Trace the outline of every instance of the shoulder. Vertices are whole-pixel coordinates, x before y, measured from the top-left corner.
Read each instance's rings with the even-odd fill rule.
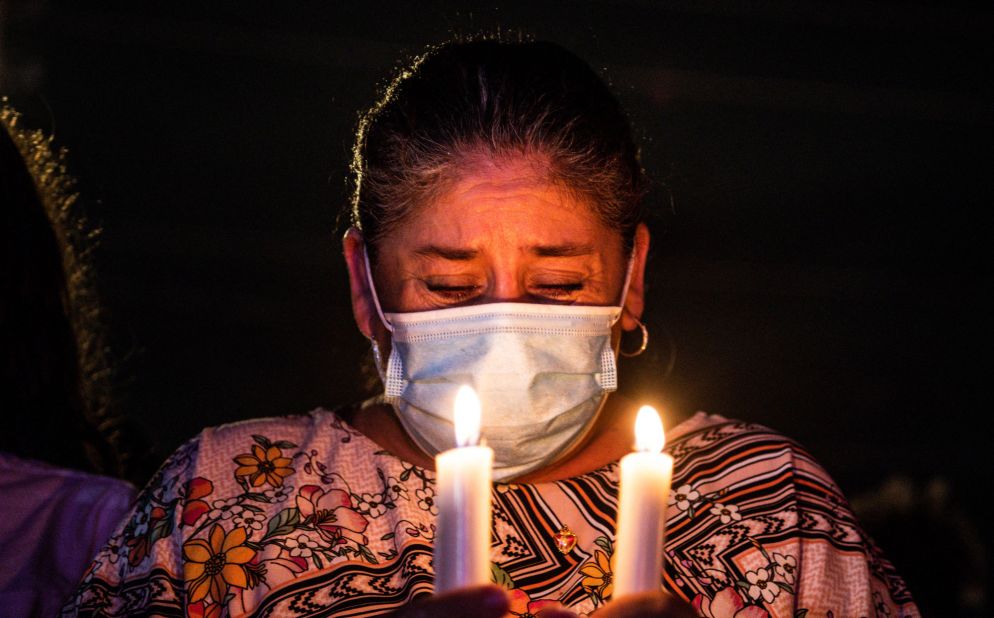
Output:
[[[205,428],[175,451],[166,461],[149,485],[155,485],[165,473],[175,474],[184,470],[189,474],[212,476],[229,476],[233,460],[248,466],[239,459],[253,459],[257,463],[271,463],[293,452],[298,453],[310,446],[320,444],[326,447],[321,451],[335,451],[335,446],[349,443],[361,434],[343,421],[336,411],[320,408],[305,413],[249,419]]]
[[[205,428],[192,440],[200,450],[220,447],[237,442],[241,438],[264,435],[282,436],[288,439],[293,437],[304,438],[329,430],[333,423],[341,423],[341,419],[335,411],[319,408],[303,413],[248,419]]]
[[[773,429],[759,424],[699,412],[673,429],[667,450],[674,458],[674,486],[688,486],[722,492],[730,501],[759,503],[769,501],[780,503],[785,500],[813,505],[812,500],[826,510],[835,511],[841,506],[848,508],[841,490],[829,474],[808,450],[796,441]]]
[[[699,413],[687,421],[667,450],[674,457],[673,494],[670,505],[677,507],[670,520],[676,525],[687,519],[687,532],[683,542],[693,546],[716,534],[729,534],[749,546],[790,547],[804,540],[820,543],[822,548],[863,557],[868,551],[867,539],[841,490],[824,468],[800,444],[778,432],[762,425]]]
[[[699,411],[667,432],[668,443],[675,449],[679,444],[682,450],[691,450],[705,445],[718,444],[750,444],[773,443],[795,448],[800,448],[797,443],[777,430],[759,424],[726,417],[721,415]]]
[[[248,492],[270,492],[277,489],[289,490],[298,485],[298,472],[314,473],[313,466],[324,467],[369,457],[376,447],[346,423],[333,411],[318,407],[308,413],[250,419],[206,428],[175,450],[166,460],[141,492],[138,501],[140,507],[150,502],[196,504],[194,511],[184,514],[189,524],[211,505],[215,509]],[[312,462],[319,453],[320,464]]]
[[[203,529],[205,523],[219,518],[243,527],[255,528],[259,522],[252,518],[276,508],[289,497],[298,482],[298,472],[314,473],[310,456],[320,450],[324,463],[312,464],[322,466],[350,458],[360,458],[370,451],[354,429],[344,423],[334,412],[319,408],[304,414],[252,419],[206,428],[171,454],[138,496],[130,517],[119,531],[127,541],[147,537],[143,543],[127,543],[128,563],[133,567],[143,564],[161,539],[177,547]],[[246,496],[256,503],[245,505]]]
[[[225,598],[228,584],[251,587],[263,574],[247,561],[258,552],[258,540],[281,533],[282,525],[294,517],[297,492],[307,489],[306,483],[324,481],[324,471],[340,464],[343,469],[372,454],[373,446],[331,411],[319,409],[304,414],[254,419],[207,428],[177,449],[163,464],[137,498],[131,511],[96,556],[67,612],[126,615],[175,612],[185,600],[193,605],[203,600],[209,588],[219,601]],[[204,575],[211,560],[238,549],[238,569],[229,569],[232,580],[225,585]]]
[[[668,451],[674,458],[674,473],[667,520],[667,548],[676,560],[666,563],[678,569],[704,561],[707,577],[702,580],[697,572],[679,573],[686,582],[696,581],[700,591],[694,602],[704,615],[725,616],[716,607],[737,608],[760,603],[771,612],[755,615],[792,615],[806,609],[809,615],[872,615],[873,602],[900,609],[900,615],[917,615],[903,582],[862,530],[840,489],[813,456],[795,441],[766,426],[700,413],[674,428]]]

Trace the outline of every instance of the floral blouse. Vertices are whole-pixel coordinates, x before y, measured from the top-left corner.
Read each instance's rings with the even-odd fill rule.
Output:
[[[172,455],[138,498],[135,508],[98,553],[64,615],[269,616],[355,616],[387,613],[433,591],[432,548],[437,513],[434,473],[397,459],[331,412],[319,409],[305,415],[248,421],[207,429]],[[692,603],[701,616],[717,618],[919,616],[903,581],[860,528],[836,485],[800,446],[763,427],[700,413],[668,432],[668,451],[676,460],[659,578],[662,587]],[[513,616],[529,616],[556,602],[586,616],[610,600],[619,468],[613,464],[574,478],[538,484],[497,484],[493,486],[492,580],[510,590]]]

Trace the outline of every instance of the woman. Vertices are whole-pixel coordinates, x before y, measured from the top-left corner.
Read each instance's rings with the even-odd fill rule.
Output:
[[[371,342],[385,394],[360,405],[294,417],[252,421],[206,430],[172,456],[143,494],[133,515],[98,556],[67,613],[186,612],[191,615],[362,615],[366,614],[499,616],[505,614],[688,615],[690,603],[703,616],[918,614],[903,584],[861,531],[836,486],[802,448],[768,429],[701,414],[667,432],[676,463],[662,585],[671,592],[613,601],[611,578],[618,458],[630,449],[634,405],[613,394],[622,332],[633,332],[632,352],[644,349],[644,275],[649,239],[641,204],[645,183],[626,118],[605,86],[583,61],[552,44],[480,41],[442,45],[403,70],[359,125],[352,169],[356,189],[344,245],[356,324]],[[483,437],[495,451],[492,586],[424,598],[432,589],[431,553],[435,527],[433,455],[452,445],[451,407],[454,387],[471,382],[484,402]]]

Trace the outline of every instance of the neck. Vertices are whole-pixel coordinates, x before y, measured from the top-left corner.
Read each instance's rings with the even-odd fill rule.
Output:
[[[597,469],[617,460],[631,450],[631,429],[634,424],[636,408],[629,400],[615,394],[606,398],[596,421],[585,437],[559,460],[542,469],[517,478],[512,482],[533,483],[555,481],[577,476]],[[368,406],[357,411],[354,417],[347,420],[357,429],[384,449],[400,459],[426,469],[434,470],[434,458],[420,449],[406,433],[391,406],[381,403]]]

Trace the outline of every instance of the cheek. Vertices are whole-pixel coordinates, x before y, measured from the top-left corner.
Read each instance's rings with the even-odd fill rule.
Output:
[[[373,283],[381,308],[384,313],[404,311],[406,290],[412,286],[406,284],[397,257],[387,252],[384,252],[377,256],[377,262],[372,265]]]

